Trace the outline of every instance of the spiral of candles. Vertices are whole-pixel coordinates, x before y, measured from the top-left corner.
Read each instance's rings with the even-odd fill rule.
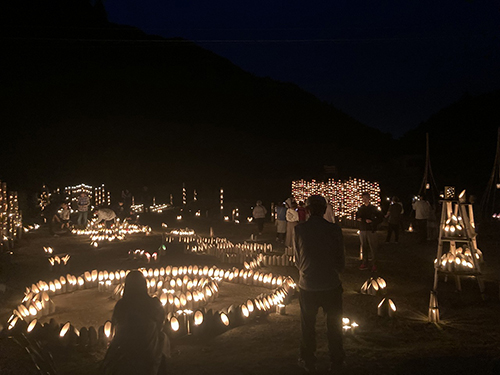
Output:
[[[262,263],[261,259],[256,258],[244,264],[242,268],[233,267],[226,269],[215,266],[198,265],[180,266],[169,266],[157,268],[139,268],[147,280],[148,292],[159,299],[167,313],[166,330],[173,338],[185,334],[218,333],[250,320],[255,317],[275,312],[284,314],[284,307],[294,295],[296,286],[294,280],[289,276],[276,275],[270,272],[259,272],[259,268]],[[93,269],[78,276],[68,274],[47,282],[41,280],[25,290],[24,298],[19,306],[14,310],[2,334],[13,335],[20,330],[25,334],[29,325],[31,331],[40,331],[36,328],[40,325],[37,319],[54,313],[56,308],[52,297],[56,295],[85,289],[96,288],[100,292],[109,292],[115,299],[121,297],[127,270],[106,271]],[[218,311],[214,312],[207,308],[208,304],[216,299],[219,293],[221,282],[237,283],[268,288],[269,292]],[[98,342],[106,344],[111,340],[113,331],[109,324],[107,330],[102,326],[96,331],[93,327],[77,329],[69,321],[62,326],[56,325],[61,345],[67,346],[76,345],[88,345],[90,332],[98,332]]]

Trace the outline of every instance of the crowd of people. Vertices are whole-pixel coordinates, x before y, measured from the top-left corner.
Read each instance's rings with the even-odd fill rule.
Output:
[[[304,202],[297,202],[291,197],[274,207],[271,213],[276,229],[276,241],[283,245],[285,254],[293,256],[299,275],[297,286],[299,298],[301,328],[298,364],[308,373],[316,373],[316,319],[320,308],[324,311],[330,362],[329,373],[341,373],[345,367],[342,330],[343,292],[340,275],[345,266],[345,251],[342,230],[336,219],[333,206],[321,195],[312,195]],[[140,271],[131,271],[126,278],[123,298],[116,303],[112,319],[115,329],[115,335],[109,347],[101,368],[103,374],[129,373],[134,374],[166,374],[166,360],[168,353],[168,340],[163,331],[165,313],[158,299],[148,296],[146,280]],[[395,243],[399,243],[405,210],[398,197],[392,197],[386,210],[372,205],[370,194],[365,192],[360,195],[362,203],[357,210],[355,217],[359,233],[361,252],[360,270],[377,271],[378,231],[385,220],[387,226],[386,243],[394,237]],[[414,199],[411,207],[418,241],[423,242],[434,237],[433,224],[437,229],[436,214],[424,195]],[[70,229],[72,214],[68,202],[63,202],[46,210],[51,230]],[[93,212],[98,222],[114,222],[117,218],[124,219],[130,214],[130,203],[123,198],[115,208],[99,207]],[[76,202],[75,225],[85,227],[88,221],[91,201],[85,193],[81,193]],[[252,211],[257,233],[262,236],[268,211],[259,199]]]
[[[132,216],[131,207],[131,193],[127,190],[122,191],[122,199],[114,206],[109,207],[103,206],[99,206],[92,209],[91,200],[87,193],[81,192],[73,202],[69,200],[60,201],[56,200],[50,203],[43,209],[42,214],[49,229],[49,233],[54,236],[61,234],[70,232],[73,228],[83,229],[87,227],[89,220],[95,218],[96,223],[103,223],[109,226],[116,222],[117,218],[121,223],[125,220],[130,220]]]
[[[275,206],[274,221],[276,228],[276,241],[284,245],[285,254],[294,256],[296,266],[299,272],[298,288],[301,317],[301,332],[299,365],[308,373],[314,373],[316,369],[316,338],[315,330],[317,313],[321,307],[326,317],[327,335],[330,358],[329,373],[341,373],[344,366],[344,353],[342,341],[342,285],[339,275],[345,267],[345,255],[342,231],[336,221],[333,206],[321,195],[312,195],[304,202],[296,202],[292,197]],[[372,205],[370,194],[364,191],[361,195],[362,202],[355,215],[360,240],[361,258],[360,270],[377,271],[378,232],[384,222],[387,228],[385,242],[390,243],[393,237],[397,245],[404,227],[405,211],[403,205],[397,196],[392,197],[386,210]],[[437,216],[434,209],[424,196],[414,197],[410,218],[414,223],[418,242],[422,243],[437,238]],[[261,208],[263,202],[259,201],[254,212],[254,218],[258,219],[258,233],[262,234],[264,217],[267,212]]]

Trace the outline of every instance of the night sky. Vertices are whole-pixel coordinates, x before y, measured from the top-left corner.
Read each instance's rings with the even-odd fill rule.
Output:
[[[476,95],[500,88],[499,22],[500,5],[495,1],[438,0],[400,1],[330,1],[310,2],[293,0],[281,1],[205,1],[107,0],[105,4],[110,22],[135,26],[150,34],[188,39],[228,59],[240,67],[256,75],[296,84],[305,90],[330,103],[367,125],[389,132],[396,137],[413,128],[437,111],[462,97],[465,93]]]

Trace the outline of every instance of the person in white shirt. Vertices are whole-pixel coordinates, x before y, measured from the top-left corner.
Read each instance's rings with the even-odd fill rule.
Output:
[[[259,235],[261,235],[263,231],[265,217],[267,213],[267,209],[262,205],[262,201],[258,200],[252,212],[252,215],[257,225]]]
[[[429,217],[431,211],[431,207],[429,202],[427,201],[425,196],[420,196],[415,199],[412,206],[415,211],[415,217],[418,240],[419,243],[423,243],[427,241],[427,221]]]
[[[106,208],[98,208],[95,212],[97,219],[96,223],[100,223],[103,222],[107,225],[109,224],[108,223],[112,221],[114,223],[116,219],[116,214],[112,209]]]
[[[299,215],[297,211],[297,204],[295,201],[287,200],[286,202],[288,207],[286,214],[287,227],[286,231],[285,250],[286,255],[293,255],[293,244],[294,228],[299,222]]]

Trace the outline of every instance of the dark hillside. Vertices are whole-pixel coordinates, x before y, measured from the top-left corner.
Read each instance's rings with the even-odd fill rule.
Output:
[[[173,180],[207,179],[207,171],[217,171],[218,175],[231,181],[238,178],[247,183],[259,176],[264,179],[321,176],[323,164],[336,165],[342,175],[369,175],[372,167],[357,163],[368,154],[373,162],[384,160],[388,153],[391,137],[364,125],[292,84],[255,76],[242,70],[227,60],[186,40],[162,38],[146,34],[135,28],[108,23],[98,1],[94,7],[85,1],[46,1],[42,3],[27,1],[33,12],[20,14],[15,4],[2,30],[2,48],[3,52],[1,96],[12,142],[3,152],[20,165],[19,172],[5,176],[17,181],[28,170],[35,184],[41,176],[54,180],[63,180],[70,176],[76,179],[102,179],[110,175],[121,177],[133,175],[150,184]],[[142,161],[138,168],[132,161]]]
[[[417,128],[407,133],[399,142],[401,153],[412,154],[421,154],[425,149],[425,134],[429,133],[432,166],[438,185],[443,186],[449,184],[462,188],[467,188],[469,192],[480,196],[485,188],[492,170],[495,154],[498,128],[500,127],[500,90],[486,94],[477,96],[465,96],[460,100],[435,114]]]

